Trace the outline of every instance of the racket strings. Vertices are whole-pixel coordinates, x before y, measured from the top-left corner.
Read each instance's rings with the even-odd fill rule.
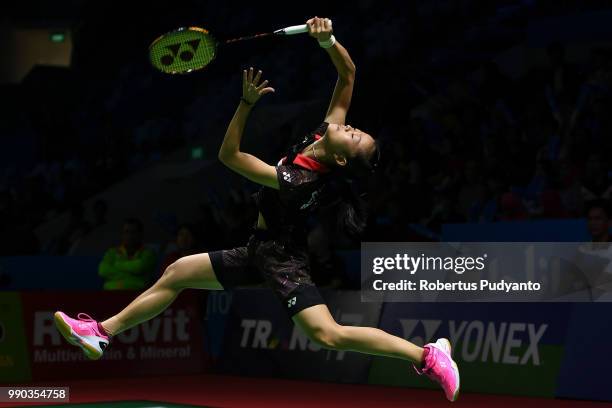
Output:
[[[215,58],[216,50],[216,43],[206,30],[179,30],[161,37],[153,43],[150,49],[150,56],[152,64],[162,71],[168,73],[185,73],[202,68],[207,65]]]

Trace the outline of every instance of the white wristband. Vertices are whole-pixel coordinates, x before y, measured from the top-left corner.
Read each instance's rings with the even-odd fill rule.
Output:
[[[330,48],[335,44],[336,40],[334,36],[335,35],[331,35],[329,39],[325,41],[318,41],[320,47],[324,48],[325,49]]]

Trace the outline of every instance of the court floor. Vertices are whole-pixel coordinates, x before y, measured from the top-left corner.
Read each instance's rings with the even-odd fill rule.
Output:
[[[180,408],[197,406],[215,408],[227,407],[246,408],[256,407],[275,408],[329,407],[339,408],[372,407],[433,408],[450,407],[495,408],[612,408],[612,402],[598,402],[462,393],[458,401],[451,405],[444,398],[442,391],[368,385],[358,385],[305,381],[212,375],[135,378],[123,378],[95,380],[57,381],[27,385],[70,386],[70,404],[61,406],[92,408],[104,407],[115,408],[123,407],[132,408]],[[37,404],[31,403],[18,406],[50,406],[50,404]],[[0,407],[19,405],[0,403]]]

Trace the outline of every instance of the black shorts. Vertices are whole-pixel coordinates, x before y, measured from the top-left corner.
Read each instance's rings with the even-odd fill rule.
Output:
[[[272,238],[266,230],[256,230],[250,237],[246,246],[223,250],[209,252],[211,263],[216,277],[224,289],[232,289],[238,286],[253,285],[264,283],[273,290],[284,306],[290,317],[304,309],[311,306],[325,303],[309,274],[310,268],[307,250],[306,246],[284,240]]]

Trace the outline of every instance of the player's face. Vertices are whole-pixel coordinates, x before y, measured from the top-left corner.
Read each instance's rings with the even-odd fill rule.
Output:
[[[337,155],[345,157],[347,160],[360,154],[364,154],[368,156],[375,150],[375,142],[371,135],[349,125],[334,124],[330,122],[325,135],[325,146],[328,151]]]

